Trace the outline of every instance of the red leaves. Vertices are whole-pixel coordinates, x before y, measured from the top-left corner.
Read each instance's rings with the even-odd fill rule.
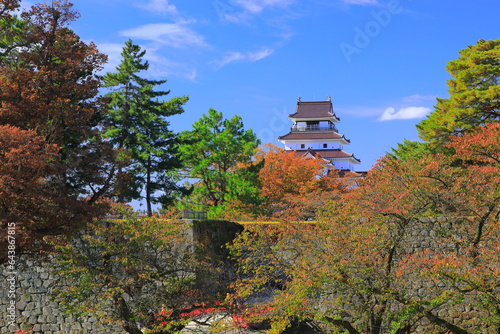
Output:
[[[334,198],[343,188],[343,184],[332,176],[326,176],[326,161],[300,155],[293,151],[286,151],[268,143],[267,147],[268,151],[261,151],[257,159],[264,159],[265,163],[259,174],[259,178],[262,185],[262,195],[267,197],[268,201],[267,210],[269,215],[278,218],[296,221],[316,218],[316,211],[328,201]]]
[[[473,131],[461,136],[453,136],[451,142],[446,146],[455,149],[457,157],[463,160],[471,160],[477,163],[486,163],[500,165],[500,123],[491,123],[477,128]]]
[[[32,189],[47,176],[49,171],[49,163],[58,151],[57,145],[48,145],[41,136],[39,136],[33,131],[22,130],[18,128],[6,125],[8,126],[0,126],[0,198],[7,196],[11,196],[15,194],[20,195],[20,191]]]

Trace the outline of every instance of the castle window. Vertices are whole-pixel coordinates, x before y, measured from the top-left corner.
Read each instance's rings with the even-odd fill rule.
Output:
[[[325,142],[323,145],[323,148],[327,148],[327,144]]]
[[[303,149],[305,148],[305,144],[301,144],[300,146],[302,150]]]

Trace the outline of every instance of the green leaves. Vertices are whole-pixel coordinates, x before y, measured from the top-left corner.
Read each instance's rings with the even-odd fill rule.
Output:
[[[143,58],[146,52],[129,40],[125,44],[122,53],[122,62],[116,67],[117,73],[107,73],[104,77],[104,86],[112,90],[105,96],[109,98],[109,111],[102,122],[105,127],[104,138],[108,139],[116,148],[125,150],[129,153],[130,165],[119,172],[129,174],[132,181],[129,185],[125,185],[115,194],[120,202],[141,197],[137,188],[143,188],[145,195],[148,214],[152,215],[152,203],[169,202],[174,192],[181,190],[168,175],[180,165],[173,149],[177,136],[171,131],[167,117],[184,112],[183,106],[188,100],[187,96],[173,98],[167,101],[162,101],[157,98],[168,95],[170,91],[156,91],[155,88],[165,83],[167,80],[151,80],[140,77],[139,73],[148,70],[149,64]],[[155,195],[157,191],[163,192],[160,196]]]
[[[477,126],[490,122],[500,120],[500,40],[479,40],[476,44],[460,51],[460,57],[448,63],[447,70],[452,76],[448,83],[450,97],[446,99],[438,99],[435,111],[417,125],[422,139],[430,141],[447,142],[449,135],[458,134],[468,131]]]
[[[240,167],[250,163],[259,142],[252,130],[244,130],[241,117],[235,115],[230,119],[224,119],[223,114],[211,108],[207,114],[203,115],[198,121],[194,123],[192,131],[185,131],[180,134],[180,139],[182,143],[179,147],[179,153],[184,167],[189,177],[197,180],[194,195],[199,204],[205,204],[211,206],[223,205],[228,199],[232,186],[236,186],[235,182],[230,180]]]

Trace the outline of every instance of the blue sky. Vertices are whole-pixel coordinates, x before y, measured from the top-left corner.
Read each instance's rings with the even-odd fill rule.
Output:
[[[185,113],[171,118],[172,128],[176,131],[186,130],[210,108],[223,112],[227,118],[235,114],[242,116],[246,128],[252,128],[264,142],[277,142],[277,137],[287,133],[291,123],[286,116],[294,111],[297,99],[300,95],[303,101],[332,99],[336,114],[342,119],[337,128],[352,142],[346,149],[362,160],[357,170],[367,170],[383,155],[405,139],[417,139],[416,125],[433,107],[436,97],[448,97],[446,82],[450,77],[445,68],[446,62],[457,58],[459,50],[476,43],[480,39],[496,39],[500,37],[499,3],[493,0],[459,1],[413,0],[204,0],[73,0],[74,6],[82,15],[72,26],[84,41],[95,43],[102,52],[110,55],[106,71],[113,71],[120,60],[120,50],[129,38],[146,50],[150,66],[149,77],[169,80],[163,88],[171,90],[171,96],[190,95],[190,100],[185,107]]]

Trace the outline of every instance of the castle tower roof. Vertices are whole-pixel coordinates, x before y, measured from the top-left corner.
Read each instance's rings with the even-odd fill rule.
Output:
[[[339,134],[335,123],[340,121],[333,111],[333,106],[330,98],[325,101],[303,101],[299,98],[297,102],[295,113],[289,115],[289,119],[293,122],[290,132],[277,138],[284,145],[286,150],[293,151],[297,154],[308,155],[328,161],[331,167],[340,170],[353,170],[355,164],[359,164],[360,160],[350,153],[343,150],[343,146],[350,144],[350,140],[346,139],[344,135]]]
[[[297,103],[296,110],[294,114],[290,114],[289,117],[292,121],[305,120],[329,120],[333,122],[338,122],[341,120],[335,114],[333,110],[332,102],[330,100],[324,101],[300,101],[300,99]]]

